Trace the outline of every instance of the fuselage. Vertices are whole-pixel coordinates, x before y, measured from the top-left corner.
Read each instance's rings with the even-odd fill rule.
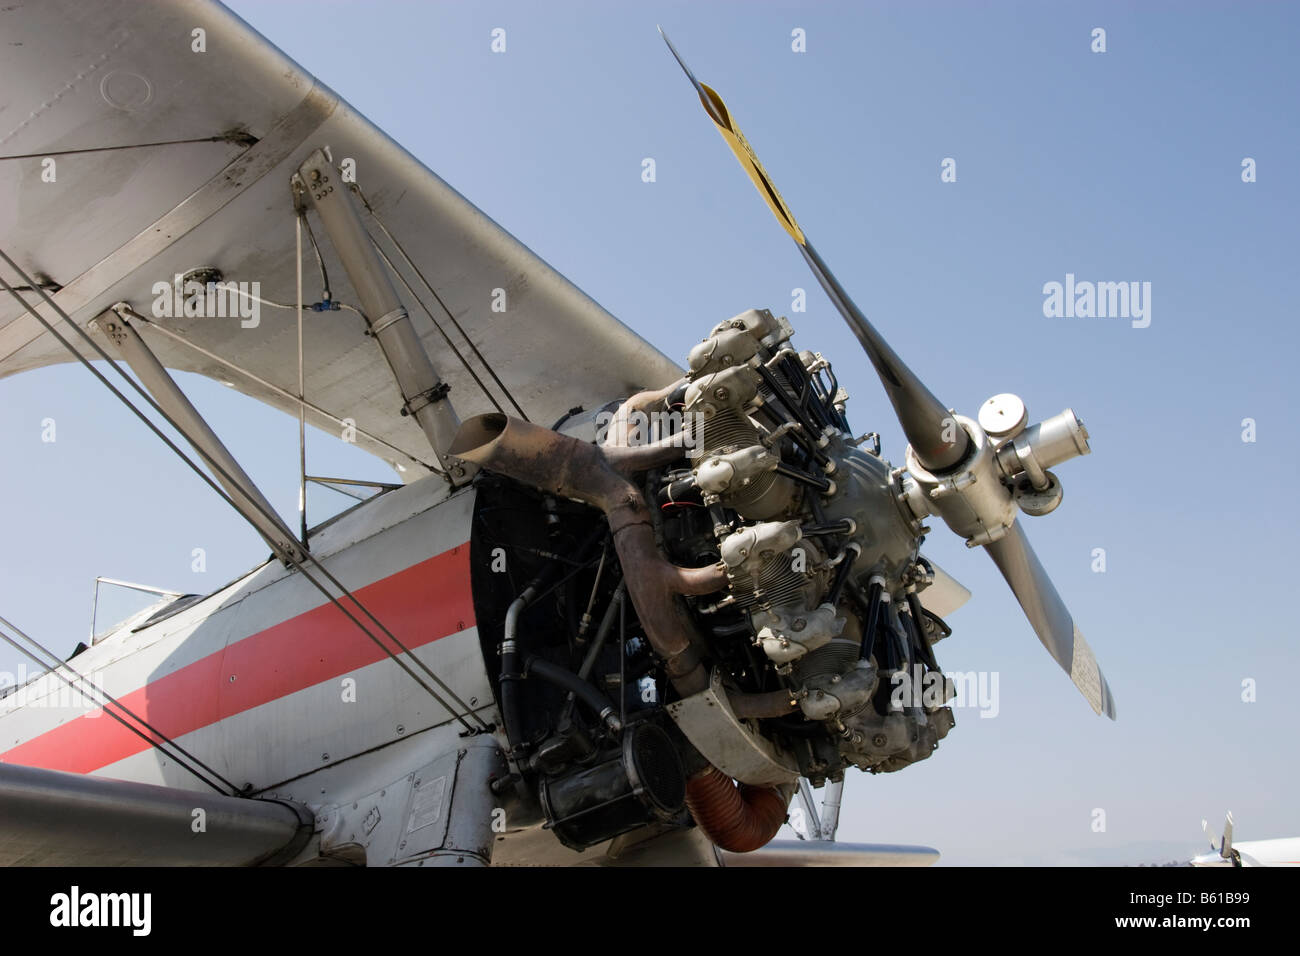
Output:
[[[293,781],[347,764],[359,756],[417,739],[435,727],[461,725],[298,571],[271,560],[210,595],[146,626],[122,626],[68,662],[163,733],[249,793],[307,791]],[[435,476],[374,498],[319,528],[311,537],[312,552],[380,621],[489,724],[495,704],[478,641],[470,581],[469,538],[474,491],[466,488],[448,497],[446,483]],[[204,787],[194,776],[88,701],[75,699],[62,679],[48,673],[0,698],[0,761],[188,789]],[[343,599],[358,618],[365,615]],[[318,786],[311,802],[322,802]]]

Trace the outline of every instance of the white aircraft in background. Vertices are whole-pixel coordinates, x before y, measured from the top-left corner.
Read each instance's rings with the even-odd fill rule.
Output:
[[[1250,841],[1233,843],[1233,818],[1230,811],[1226,818],[1221,841],[1216,848],[1207,820],[1202,820],[1202,828],[1210,839],[1211,852],[1196,856],[1190,862],[1192,866],[1204,867],[1221,866],[1249,867],[1260,866],[1300,866],[1300,837]]]

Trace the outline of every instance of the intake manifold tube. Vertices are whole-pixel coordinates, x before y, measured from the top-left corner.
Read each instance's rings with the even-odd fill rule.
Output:
[[[691,638],[695,628],[675,596],[710,594],[728,586],[723,565],[683,569],[666,560],[656,546],[647,506],[639,489],[625,475],[674,461],[682,456],[683,448],[671,444],[598,447],[497,412],[473,417],[463,423],[447,453],[546,492],[582,501],[600,509],[607,517],[632,601],[650,644],[665,661],[669,678],[682,697],[707,689],[709,678]]]
[[[633,434],[640,431],[643,422],[648,424],[647,411],[662,404],[679,388],[683,389],[688,383],[688,379],[683,378],[663,388],[636,393],[624,401],[615,411],[602,445],[629,447]]]

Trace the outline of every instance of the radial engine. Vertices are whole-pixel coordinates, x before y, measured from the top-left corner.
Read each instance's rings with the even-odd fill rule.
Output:
[[[716,327],[690,354],[683,379],[611,404],[596,414],[574,412],[550,429],[500,415],[482,415],[465,423],[450,453],[481,466],[472,549],[475,599],[484,649],[497,685],[512,775],[501,783],[533,806],[563,843],[581,850],[636,828],[700,825],[717,846],[754,850],[776,834],[800,776],[817,786],[842,779],[847,768],[892,773],[930,756],[953,727],[953,686],[939,671],[934,646],[951,632],[941,616],[970,595],[919,554],[927,510],[917,479],[883,459],[877,434],[854,436],[846,416],[847,395],[821,354],[794,349],[787,320],[752,309]]]

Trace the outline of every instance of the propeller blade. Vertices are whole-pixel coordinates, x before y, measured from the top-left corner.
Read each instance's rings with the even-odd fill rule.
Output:
[[[660,32],[673,55],[694,87],[706,112],[782,227],[798,245],[805,260],[832,302],[851,328],[876,370],[893,405],[904,433],[922,465],[932,471],[941,471],[959,462],[967,451],[969,439],[964,430],[957,425],[950,412],[903,362],[861,312],[810,243],[718,94],[694,76],[661,27]]]
[[[825,292],[851,328],[875,368],[895,410],[903,430],[920,464],[931,472],[941,472],[961,462],[969,447],[969,436],[957,424],[949,411],[902,361],[860,311],[811,244],[717,92],[698,80],[660,27],[660,33],[696,91],[705,110],[778,221],[794,241]],[[1017,523],[1000,539],[987,547],[1041,640],[1097,712],[1115,719],[1115,702],[1090,649]]]
[[[1233,830],[1233,819],[1230,810],[1227,815],[1224,827],[1222,843],[1220,849],[1220,854],[1223,858],[1231,860],[1234,859],[1234,852],[1232,848]]]
[[[1095,711],[1114,720],[1116,716],[1115,705],[1109,686],[1100,671],[1093,653],[1026,538],[1020,523],[1016,521],[1001,538],[985,546],[1013,592],[1042,643],[1067,673]]]

